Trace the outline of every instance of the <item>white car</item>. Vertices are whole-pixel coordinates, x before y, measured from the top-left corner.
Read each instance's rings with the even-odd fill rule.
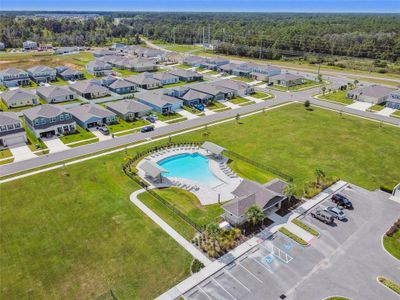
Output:
[[[339,220],[343,220],[346,219],[346,216],[344,212],[340,209],[336,207],[327,207],[326,210],[335,218]]]

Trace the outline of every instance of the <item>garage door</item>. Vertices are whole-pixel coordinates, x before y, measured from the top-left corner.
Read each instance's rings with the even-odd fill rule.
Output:
[[[25,140],[23,136],[17,136],[15,137],[8,137],[6,140],[7,145],[8,147],[20,144],[25,144]]]

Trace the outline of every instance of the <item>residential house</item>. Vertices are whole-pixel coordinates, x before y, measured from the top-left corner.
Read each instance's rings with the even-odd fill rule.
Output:
[[[53,48],[52,44],[39,44],[38,51],[48,51],[53,49]]]
[[[0,42],[0,51],[4,51],[5,49],[5,44],[2,42]]]
[[[389,97],[386,102],[386,107],[387,107],[400,110],[400,89],[397,90],[393,91],[392,91],[389,96]]]
[[[206,62],[206,59],[202,57],[198,56],[194,56],[190,55],[192,56],[188,56],[183,59],[183,64],[188,65],[194,67],[199,67],[204,63]]]
[[[229,60],[223,58],[217,57],[213,57],[211,58],[206,58],[204,61],[199,64],[199,68],[200,67],[212,70],[218,70],[219,67],[223,65],[225,65],[229,63]]]
[[[228,79],[224,79],[222,80],[216,81],[209,83],[219,87],[221,87],[231,89],[233,92],[233,96],[245,96],[250,94],[254,92],[254,87],[244,82],[235,80]]]
[[[0,82],[3,86],[8,87],[24,86],[29,85],[30,80],[29,78],[29,74],[25,71],[20,69],[14,68],[9,68],[0,71]]]
[[[183,100],[164,94],[163,91],[153,92],[143,92],[136,94],[136,98],[137,98],[139,102],[143,103],[151,107],[153,110],[162,114],[168,114],[172,113],[181,108],[183,104]]]
[[[36,94],[35,96],[34,90],[17,88],[17,89],[5,91],[0,96],[5,105],[10,108],[23,107],[23,106],[36,105],[38,104],[38,100]]]
[[[125,69],[131,71],[139,72],[154,71],[158,68],[156,64],[153,60],[151,60],[144,58],[136,58],[132,59],[128,58],[126,58],[115,62],[115,66],[119,69]]]
[[[82,128],[87,129],[112,123],[116,122],[116,114],[108,110],[97,104],[86,104],[70,108],[68,110],[73,116],[75,120]]]
[[[178,77],[181,81],[191,82],[201,80],[203,80],[203,75],[200,73],[194,71],[181,69],[173,69],[168,72],[171,74]]]
[[[63,106],[59,105],[47,104],[43,104],[23,111],[24,118],[27,126],[30,131],[38,138],[42,138],[49,137],[56,135],[64,134],[68,134],[72,133],[76,131],[76,123],[73,118],[72,114],[67,111]]]
[[[246,212],[248,208],[254,205],[258,206],[266,213],[271,209],[280,208],[282,202],[288,198],[284,194],[287,183],[277,179],[271,181],[264,185],[244,179],[232,193],[235,195],[235,198],[222,206],[224,211],[223,218],[233,226],[239,226],[247,221]]]
[[[79,51],[79,47],[75,46],[71,46],[67,47],[58,47],[54,49],[54,53],[60,55],[67,54],[78,53]]]
[[[232,74],[233,70],[237,69],[239,65],[234,63],[229,63],[221,65],[218,67],[218,71],[223,72],[221,73]]]
[[[248,77],[252,78],[256,80],[264,80],[269,77],[280,74],[281,73],[281,69],[268,65],[264,65],[253,63],[247,62],[249,63],[244,63],[239,65],[234,69],[232,71],[232,75],[239,76]],[[262,74],[264,78],[260,78],[260,74]]]
[[[376,84],[372,85],[360,87],[354,90],[348,91],[347,96],[348,97],[355,100],[359,101],[372,103],[375,104],[379,104],[384,102],[388,99],[390,94],[392,93],[393,89],[384,86],[376,85],[374,85]]]
[[[58,76],[62,78],[63,80],[72,81],[85,79],[84,73],[78,70],[73,69],[73,68],[62,66],[58,67],[56,67],[56,71]]]
[[[210,83],[204,83],[192,85],[190,87],[191,89],[199,91],[203,93],[212,95],[212,100],[217,101],[222,101],[226,99],[229,99],[235,96],[235,92],[233,89],[222,86],[212,82],[208,82]]]
[[[118,51],[121,51],[127,47],[127,45],[122,43],[114,43],[111,47],[111,49]]]
[[[37,88],[36,93],[37,95],[48,103],[57,103],[71,101],[76,99],[76,94],[70,90],[67,86],[55,85],[51,86],[41,86]]]
[[[184,58],[184,55],[182,53],[174,52],[167,52],[165,56],[168,63],[174,64],[183,62]]]
[[[0,149],[7,147],[10,147],[15,145],[24,144],[27,140],[26,133],[23,127],[20,119],[16,113],[12,112],[0,112]]]
[[[107,109],[113,112],[119,116],[121,118],[126,121],[132,121],[142,117],[148,114],[152,111],[152,107],[149,106],[145,104],[134,100],[129,100],[128,99],[124,100],[106,103]]]
[[[44,82],[44,83],[57,80],[56,79],[57,71],[53,68],[47,66],[39,65],[40,66],[35,66],[28,69],[27,70],[29,75],[31,79],[37,83],[41,83]]]
[[[95,58],[103,57],[105,56],[118,55],[119,52],[107,49],[101,49],[99,50],[93,51],[93,54]]]
[[[178,77],[167,72],[158,72],[153,74],[153,78],[160,81],[162,84],[163,85],[174,84],[179,82],[179,77]]]
[[[135,50],[135,54],[139,57],[151,58],[156,60],[157,61],[164,61],[166,57],[166,52],[161,50],[140,47]]]
[[[277,85],[281,85],[287,87],[304,84],[306,79],[302,76],[289,73],[283,73],[281,74],[272,76],[268,78],[269,83],[272,83]]]
[[[145,72],[141,74],[128,76],[129,77],[125,77],[125,80],[135,84],[139,87],[145,89],[153,89],[161,87],[162,85],[161,81],[157,80],[153,78],[153,74]]]
[[[117,79],[111,83],[107,86],[111,91],[120,94],[125,94],[134,92],[136,89],[136,84],[126,80],[122,79]]]
[[[86,70],[91,74],[97,77],[106,76],[113,74],[112,65],[103,61],[99,60],[94,60],[96,61],[91,61],[86,64]]]
[[[183,100],[184,105],[189,106],[193,106],[197,104],[206,104],[213,99],[213,95],[205,93],[197,90],[191,89],[189,89],[179,98]]]
[[[93,99],[105,97],[110,95],[110,91],[99,83],[95,81],[89,80],[84,80],[86,81],[81,81],[74,84],[70,85],[70,89],[79,95],[87,99]]]
[[[23,43],[23,49],[26,51],[32,50],[36,50],[38,48],[38,44],[37,43],[33,41],[28,40],[24,42]]]

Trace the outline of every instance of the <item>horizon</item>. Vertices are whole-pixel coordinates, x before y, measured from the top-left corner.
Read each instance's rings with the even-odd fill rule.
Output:
[[[103,0],[72,0],[68,2],[63,2],[55,3],[49,0],[30,1],[24,0],[17,2],[9,0],[2,0],[1,8],[1,12],[7,12],[30,11],[35,12],[39,11],[58,12],[125,12],[183,12],[181,13],[197,12],[246,13],[340,13],[396,14],[400,12],[400,5],[398,0],[385,0],[381,1],[371,0],[359,1],[361,0],[329,0],[325,1],[311,0],[297,0],[296,2],[288,0],[283,0],[278,3],[268,2],[261,0],[255,0],[250,3],[244,3],[240,0],[210,0],[184,1],[172,0],[168,1],[162,0],[141,0],[137,1],[133,4],[126,0],[122,0],[112,4]],[[96,10],[91,8],[96,7]]]

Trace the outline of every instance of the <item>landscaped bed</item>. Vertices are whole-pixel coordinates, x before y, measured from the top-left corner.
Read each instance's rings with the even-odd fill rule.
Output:
[[[378,279],[379,282],[391,290],[395,293],[399,295],[400,295],[400,285],[393,281],[382,276],[379,276]]]
[[[298,219],[295,219],[291,221],[293,222],[293,223],[306,231],[315,236],[319,236],[320,235],[319,232],[302,222]]]
[[[286,227],[281,227],[279,230],[279,231],[293,240],[303,246],[305,246],[309,244],[304,240],[290,231],[285,228]]]

